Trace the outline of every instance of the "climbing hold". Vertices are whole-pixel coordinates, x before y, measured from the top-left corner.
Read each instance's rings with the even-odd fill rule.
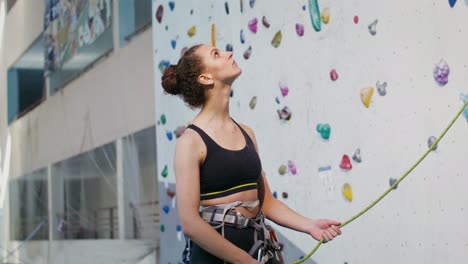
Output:
[[[193,37],[196,33],[196,26],[193,26],[189,29],[188,29],[187,33],[189,37]]]
[[[354,16],[353,20],[355,24],[358,24],[359,20],[359,17],[358,16]]]
[[[225,11],[228,16],[229,14],[229,5],[227,1],[225,3]]]
[[[165,68],[169,66],[170,64],[170,62],[166,60],[161,60],[158,66],[158,67],[162,74],[163,73],[164,73]]]
[[[352,168],[352,166],[349,156],[345,154],[346,155],[343,155],[341,162],[339,166],[341,168],[345,170],[351,170]]]
[[[372,87],[369,87],[361,89],[360,96],[362,102],[366,108],[370,108],[369,107],[372,97],[374,90],[374,88]]]
[[[379,81],[377,81],[376,86],[377,90],[379,94],[379,95],[384,96],[386,95],[386,90],[387,84],[386,82],[382,82],[382,83]]]
[[[172,40],[171,41],[171,45],[174,50],[176,47],[176,40],[174,39]]]
[[[284,97],[288,95],[289,90],[288,88],[284,83],[280,82],[279,85],[282,96]]]
[[[240,12],[243,13],[243,0],[240,0]]]
[[[277,104],[280,104],[280,101],[278,97],[276,97],[275,100]]]
[[[451,8],[453,8],[456,3],[457,0],[450,0],[448,1]]]
[[[321,17],[322,21],[324,24],[328,24],[329,23],[330,15],[330,11],[328,7],[327,7],[323,9],[321,13]]]
[[[278,31],[273,38],[271,42],[272,46],[276,48],[280,45],[282,39],[282,35],[281,31]]]
[[[256,32],[257,34],[257,22],[258,22],[257,18],[255,18],[253,19],[248,22],[248,26],[249,30],[255,34]]]
[[[397,181],[398,180],[394,178],[390,178],[389,181],[389,183],[390,187],[394,185]],[[397,189],[398,185],[397,183],[392,189],[395,190]]]
[[[468,99],[468,94],[464,95],[463,93],[461,94],[460,95],[460,99],[461,99],[463,104],[465,104]],[[468,121],[468,106],[464,109],[463,114],[464,116],[467,121]],[[466,0],[467,6],[468,4],[468,0]]]
[[[253,8],[255,3],[255,0],[250,0],[249,2],[250,8]]]
[[[331,128],[329,124],[322,124],[318,123],[316,127],[317,132],[319,132],[322,138],[328,140],[330,136],[331,130]]]
[[[280,175],[284,175],[287,171],[287,169],[286,165],[281,165],[278,170],[278,172]]]
[[[175,197],[175,192],[173,190],[169,189],[167,189],[167,192],[166,192],[169,197],[171,198]]]
[[[165,225],[163,224],[160,225],[160,230],[161,232],[165,232]]]
[[[164,205],[162,208],[165,213],[168,214],[170,211],[170,207],[168,205]]]
[[[249,103],[250,108],[253,110],[255,108],[257,101],[257,97],[255,96],[253,96]]]
[[[161,171],[161,175],[164,179],[165,178],[168,176],[168,169],[167,165],[165,165],[162,172]]]
[[[294,175],[296,175],[297,171],[297,169],[295,163],[293,161],[289,160],[287,165],[289,169],[290,172]]]
[[[306,5],[303,5],[302,8],[304,12],[306,9]]]
[[[279,116],[280,120],[290,120],[291,118],[292,113],[291,112],[287,106],[286,105],[283,109],[279,110],[277,110],[277,112]]]
[[[433,75],[436,82],[441,86],[443,86],[447,84],[448,82],[448,76],[450,72],[450,69],[448,65],[444,60],[440,60],[440,62],[434,66],[434,68]]]
[[[320,11],[318,5],[318,0],[308,0],[309,8],[309,12],[312,24],[314,28],[317,32],[321,31],[321,18]]]
[[[162,125],[165,125],[166,123],[166,117],[163,113],[160,117],[160,121]]]
[[[372,36],[376,35],[377,31],[376,27],[378,22],[378,21],[376,18],[372,23],[368,25],[368,29],[371,35],[374,35]]]
[[[270,26],[270,24],[265,16],[263,16],[262,19],[262,24],[267,28],[271,27]]]
[[[243,30],[241,28],[240,35],[240,40],[241,44],[244,44],[245,42],[245,38]]]
[[[174,132],[174,133],[177,139],[178,138],[184,133],[184,132],[186,128],[185,126],[180,126],[178,127],[177,127],[175,131]]]
[[[332,81],[336,81],[338,78],[339,77],[338,74],[335,69],[332,69],[330,72],[330,78]]]
[[[175,6],[175,3],[173,1],[169,1],[169,4],[168,2],[170,10],[173,11]]]
[[[430,136],[432,137],[429,137],[427,141],[428,147],[428,148],[432,148],[431,147],[437,140],[438,139],[434,136]],[[433,151],[437,150],[438,145],[436,144],[433,148],[432,150],[435,150]]]
[[[226,44],[226,51],[233,51],[233,47],[232,44]]]
[[[161,23],[163,14],[163,6],[161,5],[159,5],[156,12],[155,17],[156,15],[156,21],[157,19],[158,23]]]
[[[169,141],[171,141],[173,138],[173,133],[170,131],[168,131],[167,130],[166,135]]]
[[[288,197],[288,193],[286,192],[282,192],[282,197],[285,199],[289,198]]]
[[[296,23],[295,28],[296,28],[296,32],[298,36],[303,36],[304,34],[304,26],[302,24],[298,23]]]
[[[355,161],[359,163],[362,161],[360,149],[359,147],[358,150],[357,148],[352,158]]]
[[[231,99],[233,96],[233,92],[234,94],[233,90],[231,90],[230,95]]]
[[[216,36],[215,25],[214,22],[211,26],[211,42],[213,47],[216,47]]]
[[[349,183],[345,183],[342,187],[342,193],[343,195],[347,200],[351,202],[353,198],[353,195],[351,185]]]
[[[252,51],[252,49],[250,45],[245,52],[243,54],[244,59],[248,60],[250,58]]]
[[[177,233],[178,232],[182,231],[182,229],[181,225],[177,225],[176,228]]]
[[[275,190],[272,194],[275,199],[277,199],[277,193]]]

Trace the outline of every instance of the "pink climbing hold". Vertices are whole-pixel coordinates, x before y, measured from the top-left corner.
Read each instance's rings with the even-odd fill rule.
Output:
[[[352,168],[352,166],[349,156],[345,154],[344,156],[343,154],[342,160],[339,166],[341,166],[339,167],[345,170],[351,170]]]
[[[338,78],[339,77],[338,74],[335,69],[332,69],[330,72],[330,78],[332,81],[336,81]]]
[[[290,160],[288,162],[288,167],[292,174],[295,175],[297,174],[297,168],[294,162]]]
[[[248,27],[250,30],[251,31],[254,33],[258,32],[257,31],[257,24],[258,22],[257,18],[256,18],[252,19],[252,20],[248,22]]]
[[[297,35],[302,37],[304,34],[304,26],[302,24],[298,23],[296,23],[296,31]]]
[[[359,20],[359,17],[358,16],[354,16],[353,20],[355,24],[358,24]]]
[[[288,85],[287,87],[284,83],[280,82],[279,85],[282,96],[284,97],[288,95],[289,90]]]

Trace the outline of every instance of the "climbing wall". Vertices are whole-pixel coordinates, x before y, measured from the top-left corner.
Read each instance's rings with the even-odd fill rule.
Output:
[[[174,189],[173,155],[177,137],[197,113],[186,107],[180,98],[164,94],[160,81],[164,66],[177,63],[183,49],[199,43],[212,44],[223,50],[231,50],[243,73],[234,84],[230,108],[231,117],[250,126],[256,134],[263,167],[274,195],[287,205],[308,217],[347,220],[361,211],[385,191],[420,158],[440,135],[468,98],[468,1],[395,0],[391,1],[358,0],[340,1],[313,0],[269,1],[264,0],[202,1],[167,1],[153,0],[154,49],[158,163],[161,200],[161,241],[162,263],[180,263],[183,242],[174,201],[179,194]],[[468,110],[467,108],[439,144],[421,164],[384,199],[368,212],[345,227],[342,236],[322,246],[310,259],[318,263],[462,263],[468,258],[468,229],[462,227],[468,222],[467,196],[468,176],[466,149],[468,145]],[[313,248],[317,242],[307,235],[277,226],[282,236],[290,242],[284,250],[289,259],[296,260]]]

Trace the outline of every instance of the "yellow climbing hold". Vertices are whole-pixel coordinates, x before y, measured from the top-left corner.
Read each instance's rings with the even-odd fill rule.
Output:
[[[215,47],[216,47],[216,36],[215,29],[215,25],[214,22],[211,26],[211,38],[212,46]]]
[[[352,188],[351,187],[349,183],[345,183],[342,188],[342,193],[345,198],[349,201],[351,202],[353,198]]]
[[[372,97],[374,91],[374,87],[367,87],[362,89],[361,90],[360,95],[362,103],[363,103],[366,108],[370,108],[369,107]]]
[[[196,33],[196,28],[197,27],[193,26],[187,31],[187,33],[189,37],[193,37]]]
[[[330,19],[330,9],[327,7],[323,9],[321,13],[321,17],[322,21],[324,24],[328,24]]]
[[[282,39],[282,35],[281,31],[278,31],[275,35],[271,42],[272,46],[276,48],[280,45]]]

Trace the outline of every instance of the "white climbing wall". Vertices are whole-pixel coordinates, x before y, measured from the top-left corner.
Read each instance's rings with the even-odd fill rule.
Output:
[[[153,18],[156,106],[156,117],[164,115],[165,123],[160,119],[157,128],[158,167],[161,173],[167,165],[167,177],[159,175],[161,194],[162,219],[161,263],[181,261],[182,237],[176,226],[177,216],[174,199],[167,195],[166,189],[173,190],[175,179],[172,166],[176,137],[173,132],[177,127],[186,125],[196,115],[179,98],[165,94],[160,84],[161,69],[165,62],[177,63],[182,49],[200,43],[212,44],[211,29],[215,25],[216,46],[225,51],[227,43],[232,45],[235,59],[244,72],[234,84],[230,110],[234,119],[250,126],[256,134],[263,166],[271,188],[285,204],[307,216],[336,219],[344,221],[361,211],[389,187],[390,179],[399,177],[416,162],[428,148],[428,139],[432,136],[438,137],[462,106],[461,94],[468,94],[468,1],[450,1],[406,0],[384,1],[363,0],[333,1],[318,0],[319,10],[329,9],[329,24],[321,23],[321,32],[313,29],[307,0],[284,1],[248,0],[218,1],[167,1],[153,0]],[[367,213],[344,228],[342,236],[322,246],[311,259],[319,263],[464,263],[468,257],[468,198],[465,194],[468,183],[467,155],[468,137],[468,120],[462,115],[432,153],[397,188]],[[313,248],[317,242],[305,235],[278,226],[278,231],[306,254]],[[448,82],[442,86],[443,77],[434,78],[434,67],[442,61],[449,67]],[[323,139],[316,129],[317,124],[328,124],[331,128],[329,140]],[[374,91],[368,108],[362,103],[360,93],[373,86]],[[289,169],[283,176],[278,171],[281,165],[287,165],[292,160],[298,172],[294,175]],[[287,106],[292,114],[290,121],[280,120],[277,111]],[[346,182],[351,186],[353,198],[350,202],[342,195],[342,187]],[[344,154],[350,158],[352,169],[339,168]],[[278,47],[272,46],[272,40],[279,30],[282,36]],[[386,95],[379,93],[376,82],[386,83]],[[352,159],[356,149],[360,149],[361,163]],[[282,96],[279,83],[288,87],[288,95]],[[339,76],[334,82],[329,75],[333,69]],[[187,33],[193,25],[197,31],[191,38]],[[163,10],[160,22],[156,13],[159,5]],[[248,23],[257,18],[256,32]],[[251,53],[247,60],[243,54],[250,46]],[[252,108],[248,105],[256,95],[256,105]],[[295,28],[304,26],[303,37]],[[268,29],[262,22],[263,16],[269,22]],[[369,25],[375,21],[376,25],[369,30]],[[241,43],[241,29],[245,42]],[[299,254],[290,258],[299,259]]]

